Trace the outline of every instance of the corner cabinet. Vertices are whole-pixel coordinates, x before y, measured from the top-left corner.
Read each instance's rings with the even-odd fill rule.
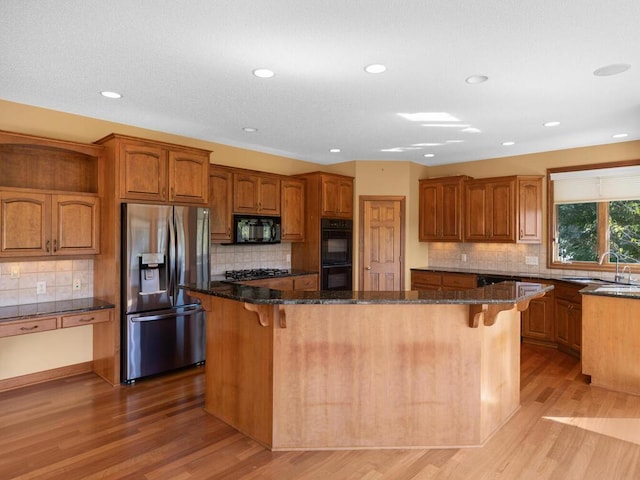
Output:
[[[436,241],[459,242],[463,241],[464,183],[470,177],[461,176],[419,180],[419,241]]]
[[[245,213],[263,215],[280,215],[280,200],[281,192],[280,179],[277,175],[262,174],[258,172],[234,172],[233,195],[233,211],[236,213]]]
[[[281,179],[281,192],[282,232],[281,237],[282,241],[301,242],[305,240],[305,181],[296,179]]]
[[[203,205],[208,203],[209,151],[112,134],[95,143],[107,146],[117,165],[118,170],[119,194],[120,200],[135,200],[170,203]]]
[[[232,224],[233,218],[233,174],[232,170],[217,166],[212,165],[209,169],[209,200],[210,220],[211,242],[230,242],[233,238],[233,228]]]
[[[518,177],[517,176],[468,180],[465,184],[465,218],[464,241],[473,242],[541,243],[542,235],[541,219],[542,215],[542,177],[538,176]]]

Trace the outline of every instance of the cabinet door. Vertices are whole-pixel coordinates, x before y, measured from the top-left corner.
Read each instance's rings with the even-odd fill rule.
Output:
[[[442,189],[440,185],[435,183],[420,182],[419,191],[419,241],[436,241],[440,240],[440,218],[439,209],[441,212],[441,195]]]
[[[571,323],[570,348],[577,352],[581,352],[582,336],[582,309],[580,304],[573,304],[571,311]]]
[[[515,184],[512,179],[507,181],[491,183],[487,186],[489,190],[490,200],[489,208],[486,214],[490,220],[490,228],[489,237],[491,241],[498,241],[515,242],[515,205],[514,196]]]
[[[411,271],[411,290],[440,290],[442,283],[442,274],[435,272],[415,271]]]
[[[318,290],[318,274],[313,274],[307,275],[293,277],[293,289],[295,290],[314,291]]]
[[[119,151],[120,177],[120,195],[122,199],[156,201],[163,202],[168,199],[167,190],[167,153],[164,149],[144,144],[128,143],[121,143]]]
[[[300,242],[304,241],[305,205],[305,183],[299,180],[287,179],[281,181],[282,199],[282,241]]]
[[[341,179],[339,183],[339,208],[338,212],[341,217],[350,218],[353,216],[353,185],[352,181],[348,180]]]
[[[231,241],[232,239],[233,181],[233,175],[231,171],[215,167],[211,167],[209,171],[209,199],[210,219],[211,241]]]
[[[0,257],[20,257],[49,255],[52,249],[50,230],[51,208],[51,195],[23,192],[0,191]]]
[[[552,297],[545,297],[534,299],[529,302],[529,307],[521,313],[522,321],[522,337],[552,342],[554,339],[554,317],[553,313],[554,307],[554,301]],[[564,335],[568,337],[567,332],[565,327]]]
[[[555,331],[557,343],[569,347],[570,345],[570,330],[572,303],[565,300],[556,298],[555,307]]]
[[[482,183],[468,183],[465,189],[466,204],[465,213],[465,239],[469,241],[485,241],[489,235],[489,227],[487,223],[487,212],[490,207],[487,186]]]
[[[168,162],[169,174],[168,178],[169,198],[170,202],[194,204],[206,204],[208,200],[208,180],[209,156],[205,154],[197,154],[188,152],[170,151],[168,154]]]
[[[99,253],[99,221],[100,217],[99,200],[96,196],[54,195],[52,199],[52,255],[61,255],[94,254]]]
[[[542,239],[542,181],[540,177],[535,179],[518,179],[518,242],[523,243],[541,243]]]
[[[441,188],[442,189],[440,205],[441,240],[446,241],[462,241],[463,236],[462,229],[463,208],[462,201],[463,187],[462,180],[457,180],[449,182],[443,182]]]
[[[260,178],[256,175],[244,173],[234,173],[234,185],[233,192],[234,196],[233,209],[234,213],[258,213]]]
[[[262,215],[280,215],[281,193],[281,183],[279,178],[275,177],[266,176],[259,179],[258,202],[258,212]]]

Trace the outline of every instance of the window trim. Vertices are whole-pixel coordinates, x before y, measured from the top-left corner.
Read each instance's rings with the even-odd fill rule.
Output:
[[[557,236],[556,207],[553,200],[553,182],[550,175],[553,173],[623,167],[640,165],[640,159],[632,160],[582,165],[577,165],[564,167],[548,168],[546,177],[547,183],[547,256],[547,268],[551,269],[570,270],[581,270],[611,272],[615,271],[615,263],[609,263],[608,257],[601,265],[596,262],[583,262],[579,261],[570,263],[563,263],[555,261],[556,255],[557,243],[555,239]],[[603,204],[598,203],[598,258],[605,252],[604,245],[608,243],[608,227],[608,208]],[[625,265],[634,266],[638,266],[638,264],[620,263],[620,268]]]

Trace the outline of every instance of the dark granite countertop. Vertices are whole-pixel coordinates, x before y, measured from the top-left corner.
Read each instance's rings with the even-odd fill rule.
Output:
[[[581,294],[586,295],[617,297],[635,299],[640,300],[640,285],[636,284],[608,284],[604,285],[590,285],[580,291]]]
[[[428,290],[410,291],[282,291],[227,282],[220,282],[214,281],[207,285],[197,284],[182,285],[181,288],[214,296],[255,304],[496,304],[515,303],[526,300],[553,289],[553,285],[519,282],[505,282],[485,287],[462,291],[432,291]]]
[[[550,275],[548,274],[524,273],[507,272],[484,269],[476,269],[474,270],[462,268],[448,267],[416,267],[409,270],[414,271],[436,272],[445,273],[454,273],[471,274],[481,276],[492,276],[511,279],[514,281],[518,281],[523,278],[540,280],[542,283],[546,280],[561,281],[582,285],[587,284],[608,284],[614,282],[610,280],[598,278],[584,277],[572,275],[568,276],[562,273]]]
[[[44,315],[58,315],[70,313],[77,313],[95,310],[105,309],[114,307],[114,305],[95,298],[86,298],[58,301],[0,307],[0,322],[7,321],[12,321],[31,318]]]

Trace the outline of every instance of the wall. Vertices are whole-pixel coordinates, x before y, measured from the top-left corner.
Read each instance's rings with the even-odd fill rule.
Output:
[[[211,244],[211,273],[214,275],[221,275],[227,270],[238,270],[247,269],[270,268],[289,269],[291,265],[291,243],[284,242],[280,244],[266,245],[225,245]]]

